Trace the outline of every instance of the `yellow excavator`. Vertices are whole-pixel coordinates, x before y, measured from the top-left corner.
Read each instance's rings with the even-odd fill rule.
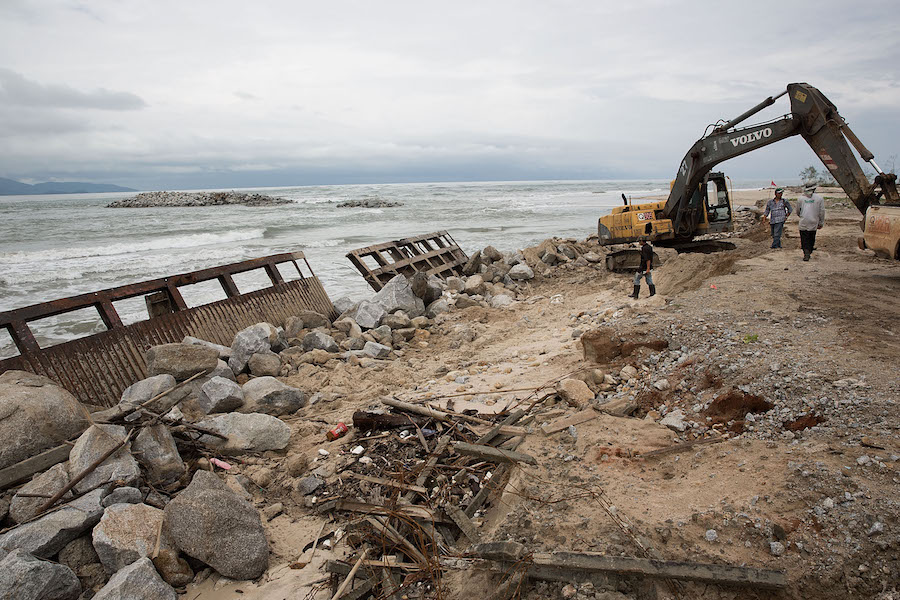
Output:
[[[621,244],[644,240],[681,251],[708,252],[734,248],[734,244],[713,240],[697,241],[699,235],[733,231],[732,207],[724,173],[711,171],[719,163],[799,134],[811,147],[849,198],[866,217],[860,247],[869,247],[879,255],[900,258],[900,203],[895,174],[883,172],[874,160],[874,156],[856,136],[834,106],[818,89],[805,83],[790,83],[786,90],[765,100],[732,120],[715,124],[712,130],[695,143],[682,160],[666,201],[637,204],[626,202],[598,220],[598,238],[601,245]],[[791,113],[764,123],[741,128],[734,127],[787,94],[790,98]],[[635,270],[639,264],[639,249],[627,249],[607,255],[607,269],[615,271]],[[877,172],[873,182],[869,182],[853,153],[850,144]]]

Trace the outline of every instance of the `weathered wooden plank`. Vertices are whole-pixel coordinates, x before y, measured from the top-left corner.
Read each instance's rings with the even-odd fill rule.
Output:
[[[491,493],[500,488],[501,485],[505,485],[505,478],[509,469],[508,464],[502,464],[494,471],[490,480],[483,485],[464,512],[470,519],[476,513],[487,500]]]
[[[481,539],[475,526],[466,514],[458,507],[454,505],[447,505],[443,507],[445,512],[450,518],[459,528],[465,537],[472,543],[478,543]]]
[[[570,426],[576,425],[598,418],[599,414],[595,409],[587,409],[567,416],[563,418],[544,425],[541,428],[545,435],[549,435],[566,429]]]
[[[726,565],[654,560],[639,558],[609,556],[597,553],[555,552],[532,555],[533,563],[528,570],[528,576],[534,578],[570,582],[575,578],[593,573],[609,573],[683,580],[732,585],[747,585],[765,589],[779,589],[788,586],[785,571],[768,570],[752,567],[742,567]]]
[[[462,442],[456,442],[453,447],[456,452],[463,455],[476,457],[485,460],[496,462],[501,462],[524,463],[533,465],[537,465],[537,460],[532,456],[522,453],[500,449],[489,446],[470,444]]]
[[[47,450],[42,453],[0,470],[0,489],[4,489],[25,480],[32,475],[68,459],[72,446],[68,444],[63,445]]]
[[[501,428],[504,427],[513,425],[525,415],[525,410],[519,409],[512,413],[498,425],[493,428],[487,433],[477,440],[475,443],[481,445],[488,444],[499,435],[501,435]]]
[[[421,415],[435,419],[439,421],[445,421],[449,418],[447,413],[430,408],[405,402],[392,398],[383,398],[382,403],[401,410]]]
[[[406,504],[398,504],[390,506],[340,499],[326,502],[317,508],[317,512],[325,513],[337,510],[367,514],[390,516],[398,515],[435,522],[449,522],[439,512],[420,505]]]

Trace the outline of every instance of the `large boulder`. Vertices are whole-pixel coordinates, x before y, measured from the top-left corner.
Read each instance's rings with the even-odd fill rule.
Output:
[[[79,437],[71,450],[69,458],[69,477],[76,477],[112,448],[126,438],[126,432],[124,426],[104,424],[92,426]],[[75,489],[78,493],[97,486],[118,481],[125,485],[136,483],[141,473],[138,464],[131,454],[130,443],[120,448],[79,482]]]
[[[468,277],[465,284],[464,293],[471,295],[483,295],[486,289],[484,279],[479,273]]]
[[[90,535],[84,535],[70,542],[59,552],[58,559],[59,563],[69,568],[77,574],[83,567],[101,562],[94,548]]]
[[[227,436],[227,441],[207,434],[200,437],[202,442],[219,450],[224,453],[261,452],[268,450],[282,450],[288,445],[291,433],[290,427],[278,418],[270,415],[255,413],[248,414],[236,413],[229,413],[196,423],[197,425]]]
[[[18,548],[42,558],[48,558],[56,554],[71,541],[79,537],[99,521],[104,511],[101,502],[105,494],[104,489],[97,489],[76,499],[36,520],[20,525],[0,536],[0,551],[11,551]]]
[[[518,281],[521,280],[529,280],[534,278],[535,274],[533,270],[524,262],[511,267],[507,274],[510,279]]]
[[[81,592],[81,585],[78,578],[72,570],[63,565],[39,559],[21,550],[15,550],[0,561],[0,600],[76,600]]]
[[[144,427],[137,436],[132,444],[133,450],[140,464],[145,467],[151,484],[165,487],[179,480],[186,471],[186,467],[179,453],[174,439],[167,426],[162,424],[158,424],[150,427]]]
[[[133,411],[139,406],[162,393],[175,387],[176,379],[173,375],[165,373],[144,379],[133,384],[123,391],[119,405],[127,412]],[[149,410],[157,412],[167,411],[171,406],[167,403],[168,397],[163,397],[145,407]]]
[[[411,322],[410,318],[401,312],[397,313],[388,315],[382,320],[382,324],[378,329],[382,327],[387,327],[391,330],[410,328]]]
[[[94,528],[92,534],[93,546],[101,562],[109,574],[113,573],[143,557],[152,556],[159,537],[159,548],[175,549],[174,544],[167,532],[162,526],[165,516],[162,510],[143,504],[116,504],[107,508],[100,521]]]
[[[482,263],[481,251],[476,251],[469,259],[463,268],[463,275],[470,276],[479,272],[481,267]]]
[[[486,261],[491,263],[503,260],[503,254],[493,246],[486,246],[482,251],[482,256]]]
[[[55,465],[45,472],[36,476],[29,482],[20,488],[10,502],[9,513],[12,520],[18,523],[24,522],[38,514],[38,509],[46,503],[47,497],[54,495],[65,487],[69,482],[69,473],[66,465],[61,463]],[[42,495],[46,497],[29,497],[21,494],[36,495]]]
[[[52,447],[57,446],[81,432],[88,424],[85,418],[85,410],[71,394],[47,378],[22,371],[5,371],[0,377],[0,469],[10,466]]]
[[[336,320],[334,323],[334,328],[344,333],[349,338],[359,337],[363,334],[360,327],[352,318],[346,317]]]
[[[250,358],[248,362],[249,372],[256,377],[267,376],[275,376],[279,375],[281,368],[281,360],[278,354],[270,351],[263,351],[265,352],[254,353]]]
[[[180,550],[186,554],[208,565],[225,577],[239,580],[256,579],[267,569],[269,552],[268,544],[258,511],[248,502],[237,495],[213,473],[201,470],[196,472],[190,485],[165,507],[165,527]]]
[[[232,352],[230,347],[225,346],[190,336],[186,336],[182,341],[183,344],[198,345],[214,349],[218,354],[220,359],[224,359],[226,360],[230,357]]]
[[[228,361],[228,365],[234,373],[240,373],[245,369],[250,358],[254,353],[272,350],[272,345],[278,341],[278,332],[275,327],[268,323],[258,323],[240,331],[236,334],[231,347],[232,354]]]
[[[331,326],[331,322],[328,317],[317,312],[309,310],[302,310],[294,316],[302,320],[304,328],[311,329],[322,327],[327,328]]]
[[[273,377],[258,377],[247,382],[243,387],[244,404],[240,407],[240,411],[246,413],[262,413],[276,416],[281,415],[291,414],[307,405],[307,400],[303,391],[285,384]]]
[[[148,373],[152,376],[163,374],[169,374],[179,381],[187,379],[196,374],[211,371],[216,368],[220,356],[216,350],[203,346],[187,344],[172,343],[151,347],[145,354]]]
[[[387,314],[383,306],[375,301],[365,300],[356,304],[352,307],[341,314],[340,318],[351,318],[363,329],[373,329],[379,325],[383,317]]]
[[[339,346],[332,336],[322,332],[314,331],[305,335],[301,342],[302,350],[309,351],[318,349],[333,353],[339,352]]]
[[[334,301],[333,304],[335,310],[339,315],[349,310],[355,306],[356,302],[347,296],[343,296]]]
[[[146,557],[132,563],[115,573],[109,581],[97,594],[93,596],[94,600],[176,600],[177,596],[173,588],[162,579],[149,558]]]
[[[410,283],[404,275],[400,274],[394,277],[372,298],[372,302],[379,304],[388,314],[401,310],[411,317],[423,315],[425,310],[425,305],[422,299],[414,294]]]
[[[374,358],[387,358],[392,350],[393,349],[389,346],[369,341],[365,345],[362,351],[367,356]]]
[[[431,319],[435,318],[437,315],[449,312],[450,308],[449,303],[445,298],[440,298],[429,304],[424,315]]]
[[[421,298],[426,306],[436,300],[441,296],[446,285],[441,279],[434,275],[427,275],[423,272],[417,272],[413,277],[411,281],[412,292],[418,297]]]
[[[568,378],[560,382],[557,386],[557,392],[562,400],[573,406],[580,407],[591,401],[595,398],[594,394],[585,382],[579,379]]]
[[[197,400],[198,407],[206,414],[231,412],[244,404],[244,395],[241,387],[235,382],[222,377],[213,377],[201,387]]]

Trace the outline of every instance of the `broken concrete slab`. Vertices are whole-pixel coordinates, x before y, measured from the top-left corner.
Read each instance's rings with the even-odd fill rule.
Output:
[[[180,550],[186,554],[209,565],[223,576],[240,580],[253,579],[260,576],[267,569],[269,552],[268,544],[258,511],[251,504],[237,496],[231,489],[214,474],[206,471],[197,471],[190,485],[168,504],[165,510],[165,527]]]

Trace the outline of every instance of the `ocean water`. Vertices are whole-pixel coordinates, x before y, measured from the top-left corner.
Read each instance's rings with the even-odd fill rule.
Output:
[[[0,197],[0,312],[64,297],[271,254],[301,250],[332,300],[345,295],[360,299],[373,293],[345,256],[348,251],[381,242],[446,229],[468,254],[491,244],[504,252],[531,246],[551,236],[583,238],[596,232],[597,218],[621,203],[620,193],[639,199],[668,192],[667,180],[640,181],[557,181],[346,185],[253,189],[258,192],[293,200],[290,204],[262,208],[241,206],[182,208],[112,209],[104,207],[113,200],[134,195],[123,193]],[[103,330],[95,311],[87,310],[31,323],[39,342],[44,346]],[[142,299],[115,304],[125,323],[147,318]],[[402,206],[378,209],[336,207],[339,202],[368,198],[399,202]],[[188,305],[197,305],[224,297],[208,288],[185,292]],[[266,286],[266,277],[237,279],[242,293]],[[17,354],[7,333],[0,329],[0,359]],[[767,182],[735,182],[735,189],[760,187]]]

